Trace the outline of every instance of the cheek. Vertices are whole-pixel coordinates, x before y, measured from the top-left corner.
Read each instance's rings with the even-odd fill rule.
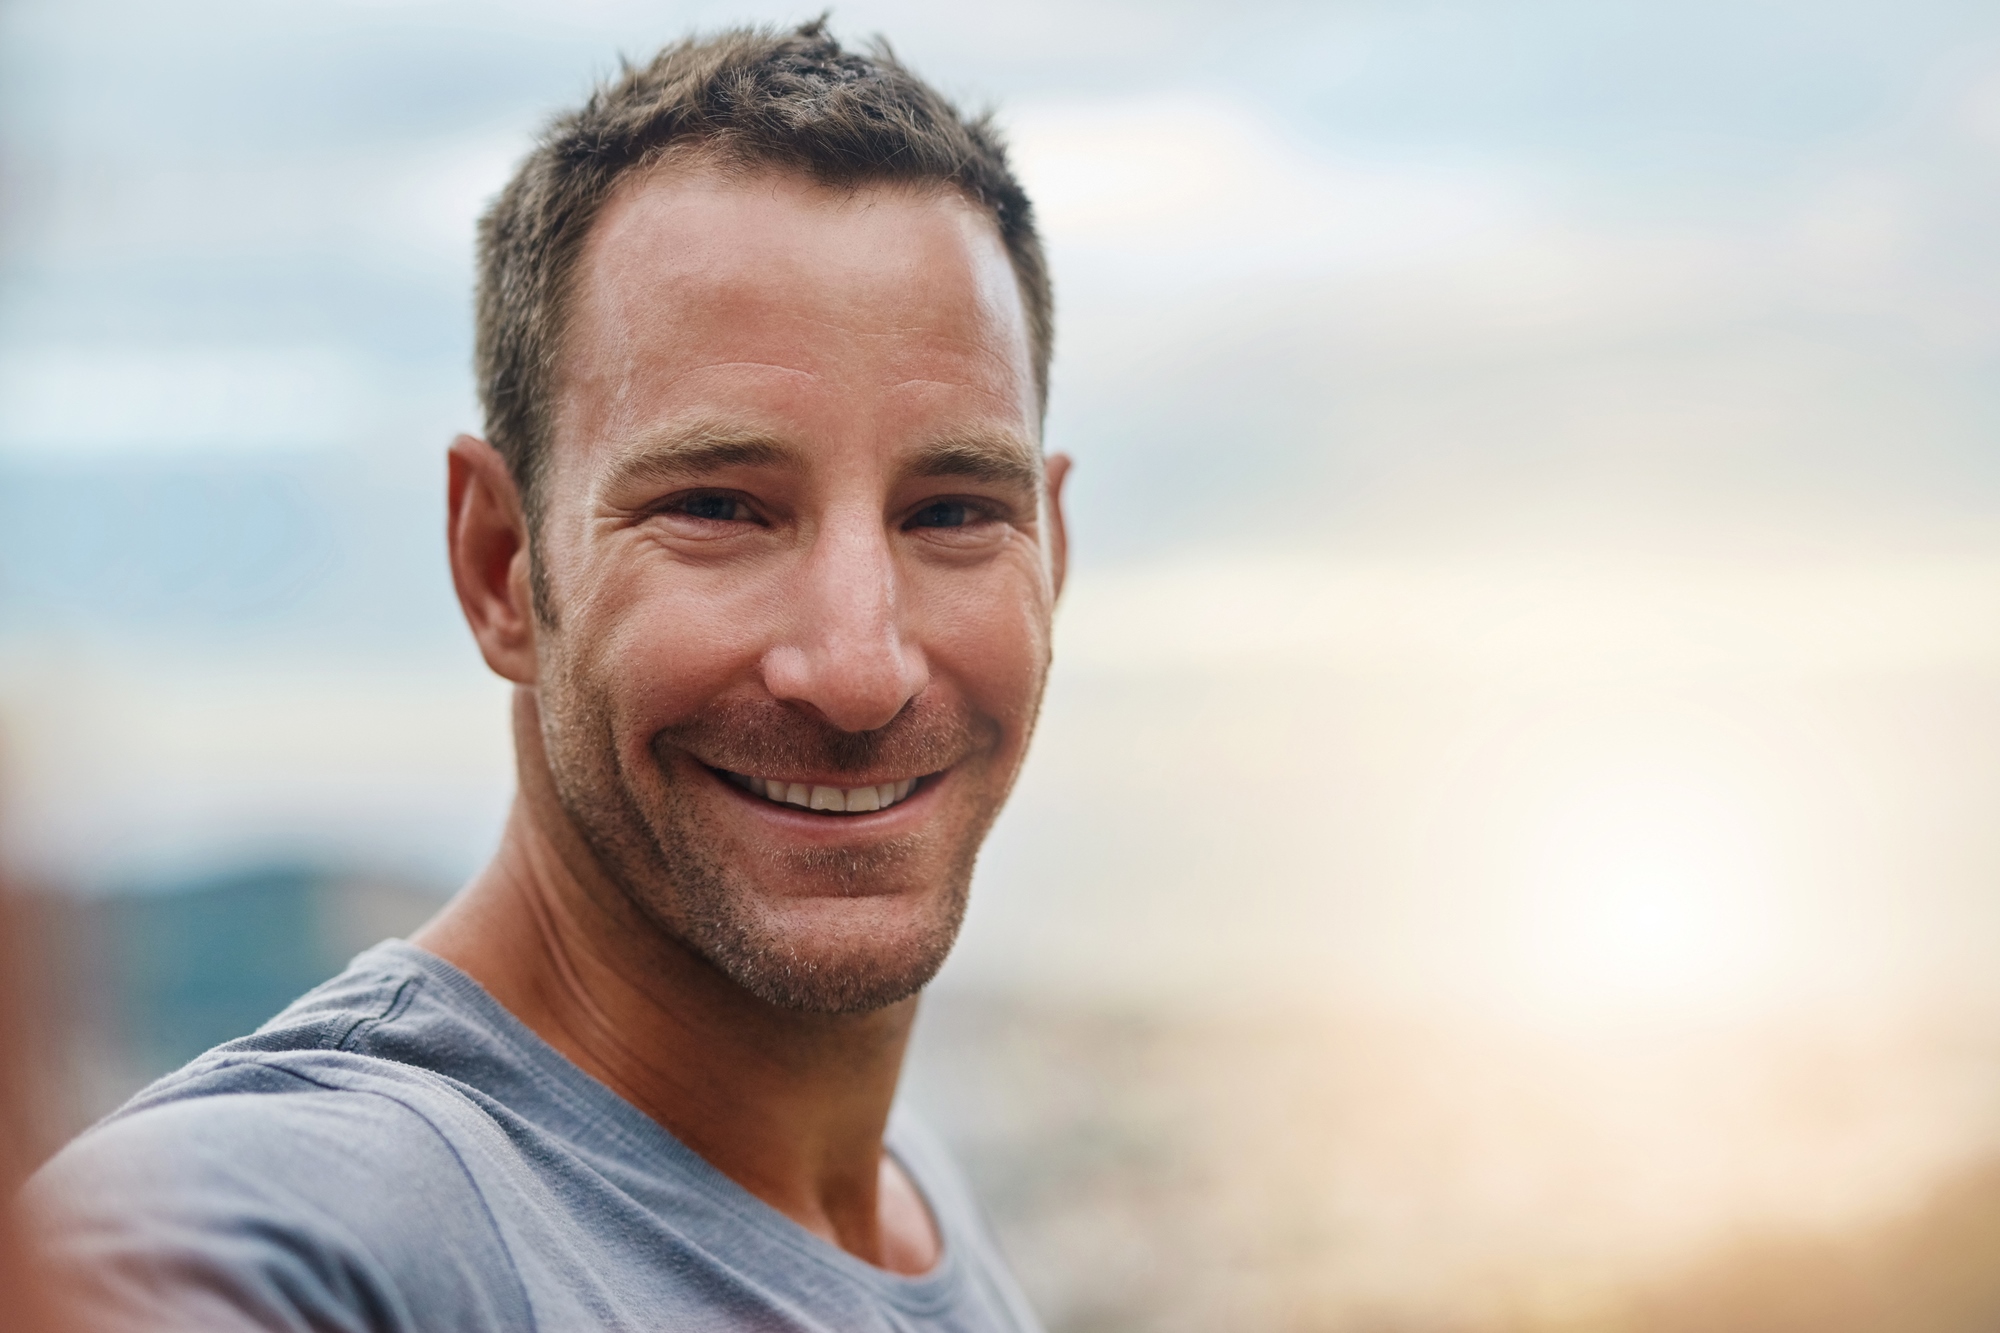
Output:
[[[645,556],[608,563],[610,574],[579,602],[577,617],[564,620],[565,639],[584,646],[590,671],[615,703],[630,744],[645,745],[659,729],[685,721],[741,681],[752,678],[769,640],[771,598],[755,578],[718,571],[692,570]]]
[[[935,671],[954,682],[976,712],[992,717],[1008,727],[1013,744],[1024,742],[1050,661],[1050,602],[1037,579],[1013,579],[1000,588],[954,589],[955,595],[940,598],[933,611],[927,649]]]

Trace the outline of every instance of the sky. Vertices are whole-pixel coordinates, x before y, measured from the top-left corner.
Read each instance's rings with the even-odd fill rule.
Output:
[[[833,12],[840,34],[880,33],[964,105],[996,106],[1048,238],[1060,313],[1048,445],[1074,454],[1074,555],[1042,738],[988,854],[955,972],[963,983],[1107,989],[1162,999],[1307,993],[1514,1003],[1539,1018],[1993,995],[1977,942],[1998,925],[2000,745],[2000,10],[1968,3],[1066,3],[850,5]],[[319,856],[452,885],[489,847],[510,789],[503,691],[481,668],[450,597],[441,546],[443,444],[478,421],[468,375],[471,225],[542,122],[611,69],[696,26],[805,17],[787,7],[600,3],[13,3],[0,12],[0,675],[13,847],[43,877],[86,890],[153,882],[258,857]]]

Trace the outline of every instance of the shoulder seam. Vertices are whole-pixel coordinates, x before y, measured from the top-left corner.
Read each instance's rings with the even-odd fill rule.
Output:
[[[330,1049],[350,1052],[354,1043],[368,1030],[391,1021],[407,1008],[422,980],[421,973],[407,977],[391,996],[378,1014],[357,1016]]]

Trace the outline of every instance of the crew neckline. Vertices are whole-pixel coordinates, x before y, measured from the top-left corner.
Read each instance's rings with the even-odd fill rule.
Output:
[[[359,968],[378,958],[393,959],[415,973],[418,981],[468,1008],[519,1059],[521,1070],[568,1111],[578,1124],[606,1135],[642,1164],[664,1155],[686,1180],[724,1208],[730,1216],[809,1261],[866,1284],[915,1314],[943,1307],[962,1283],[961,1238],[953,1233],[932,1185],[896,1140],[907,1137],[906,1112],[899,1101],[892,1111],[884,1144],[918,1192],[938,1236],[941,1253],[931,1268],[920,1275],[902,1274],[874,1265],[810,1230],[743,1187],[682,1142],[666,1128],[551,1045],[463,969],[407,940],[390,938],[358,955],[350,966]],[[399,1014],[384,1017],[391,1024]]]

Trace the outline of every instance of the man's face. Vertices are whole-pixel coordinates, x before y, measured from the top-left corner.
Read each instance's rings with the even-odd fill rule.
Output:
[[[675,166],[625,186],[605,208],[586,246],[573,294],[536,548],[550,613],[536,632],[536,684],[546,753],[560,802],[605,870],[650,919],[764,1000],[794,1008],[850,1012],[901,1000],[930,980],[957,934],[975,855],[1023,760],[1049,663],[1051,610],[1061,577],[1060,459],[1043,468],[1026,325],[1012,271],[993,222],[952,191],[883,186],[833,191],[796,176]]]

